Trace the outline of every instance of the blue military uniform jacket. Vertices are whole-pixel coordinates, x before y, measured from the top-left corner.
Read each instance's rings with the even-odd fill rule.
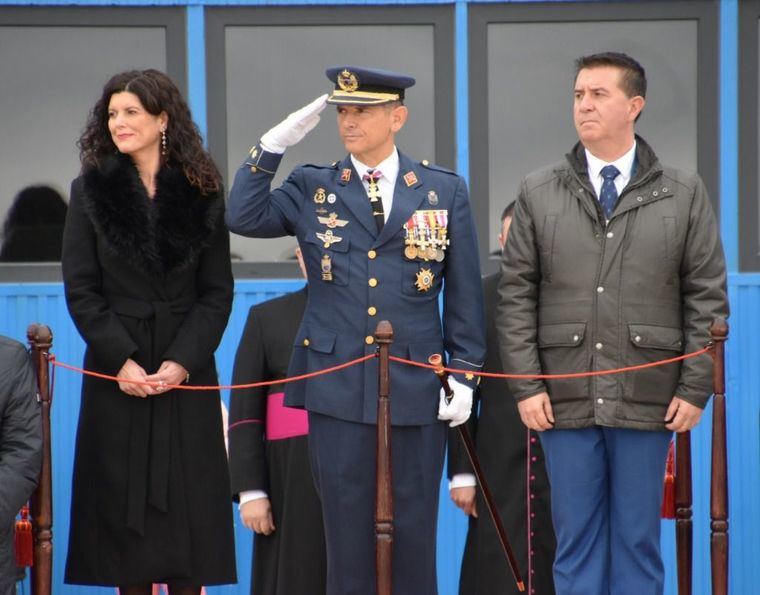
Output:
[[[269,153],[257,145],[235,176],[226,217],[228,227],[235,233],[252,237],[296,236],[304,256],[309,282],[309,300],[295,343],[288,376],[321,370],[377,351],[373,336],[379,320],[390,320],[394,333],[390,354],[424,363],[432,353],[448,353],[450,367],[474,371],[480,369],[486,350],[477,241],[464,179],[449,170],[413,161],[399,152],[399,170],[391,210],[384,228],[378,233],[367,194],[349,156],[329,166],[298,166],[278,190],[269,189],[282,155]],[[376,422],[378,383],[377,359],[330,374],[286,385],[286,404],[350,421],[368,423]],[[393,424],[420,425],[436,422],[440,383],[431,370],[391,363],[391,415]],[[446,211],[448,245],[442,261],[406,258],[404,224],[419,210]],[[474,387],[475,378],[462,376],[457,379]],[[442,311],[437,297],[444,291]]]

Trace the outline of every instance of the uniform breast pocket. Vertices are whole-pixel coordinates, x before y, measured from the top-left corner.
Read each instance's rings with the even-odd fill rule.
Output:
[[[402,269],[402,292],[408,295],[412,295],[421,297],[426,296],[437,296],[441,288],[444,266],[443,264],[435,261],[411,261],[409,262],[404,262]]]
[[[329,235],[324,239],[317,237],[316,233],[312,231],[306,238],[303,246],[305,263],[308,273],[309,282],[318,283],[316,282],[329,283],[343,287],[349,283],[350,275],[350,238],[343,236],[337,242],[334,235]]]

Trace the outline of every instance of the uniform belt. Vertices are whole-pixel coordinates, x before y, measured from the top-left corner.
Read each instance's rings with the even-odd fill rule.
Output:
[[[145,508],[148,503],[163,512],[168,512],[168,486],[172,431],[176,422],[175,394],[171,391],[164,394],[143,399],[135,399],[130,422],[129,456],[128,471],[126,525],[140,534],[144,534]],[[149,354],[151,365],[158,365],[157,359],[163,355],[173,339],[175,330],[172,316],[186,314],[192,308],[192,302],[179,301],[146,301],[121,297],[110,297],[108,301],[112,310],[119,315],[146,320],[154,320],[151,354]]]

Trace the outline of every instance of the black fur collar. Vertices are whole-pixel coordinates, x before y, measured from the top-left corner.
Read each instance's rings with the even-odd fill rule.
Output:
[[[210,208],[220,200],[219,196],[203,196],[198,188],[191,186],[181,169],[170,166],[163,166],[156,177],[156,193],[152,201],[149,197],[129,156],[119,155],[106,159],[99,167],[86,170],[83,175],[85,202],[94,224],[105,241],[114,251],[134,266],[152,275],[161,275],[187,267],[208,243],[214,230],[217,210]]]

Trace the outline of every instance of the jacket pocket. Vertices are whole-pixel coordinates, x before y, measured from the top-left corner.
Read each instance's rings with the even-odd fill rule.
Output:
[[[303,325],[299,330],[294,341],[294,347],[307,347],[309,350],[325,354],[331,354],[333,353],[337,337],[337,333],[332,331],[311,325]]]
[[[324,242],[313,233],[305,236],[304,257],[309,276],[309,282],[331,283],[339,286],[344,286],[348,284],[350,277],[350,238],[343,236],[339,242]],[[329,247],[325,248],[325,243],[329,243]]]
[[[584,347],[587,322],[568,322],[562,323],[539,325],[537,332],[537,341],[539,349],[539,355],[543,372],[547,374],[557,374],[583,372],[588,370],[589,360]],[[572,379],[546,379],[545,383],[550,397],[553,403],[566,403],[579,400],[587,401],[589,393],[589,378],[574,378]],[[574,411],[571,406],[569,410],[565,408],[562,416],[565,420],[583,416],[582,410]]]
[[[546,215],[544,219],[542,234],[541,249],[541,272],[543,277],[546,282],[551,282],[552,278],[552,269],[554,254],[554,242],[556,231],[557,219],[557,215]]]
[[[411,261],[409,262],[404,262],[402,268],[402,290],[406,295],[415,296],[422,298],[436,297],[441,289],[444,264],[436,261]]]
[[[629,403],[649,404],[653,407],[649,410],[639,407],[635,416],[639,421],[661,421],[665,409],[674,395],[680,374],[680,363],[676,362],[627,373],[624,383],[624,400]],[[631,323],[628,326],[628,345],[626,361],[630,365],[639,365],[651,363],[679,355],[683,350],[683,333],[681,328],[647,324]]]

